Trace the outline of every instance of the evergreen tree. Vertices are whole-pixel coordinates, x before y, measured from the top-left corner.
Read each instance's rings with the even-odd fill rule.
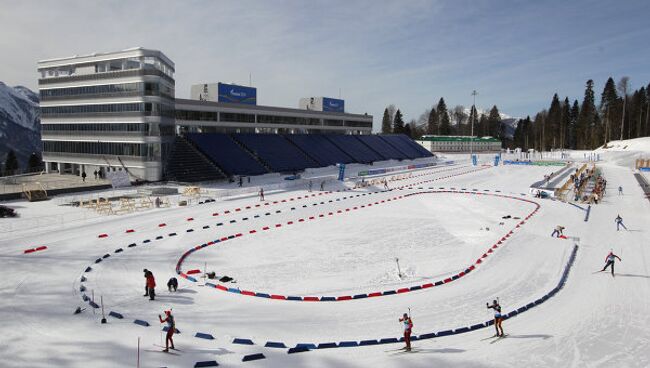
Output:
[[[469,128],[466,133],[465,135],[471,135],[478,132],[479,127],[478,124],[478,118],[477,111],[474,105],[470,109],[470,114],[468,120],[468,124]]]
[[[566,97],[562,104],[561,109],[560,123],[559,130],[559,148],[564,149],[568,147],[567,136],[568,138],[568,131],[570,123],[571,108],[569,99]]]
[[[489,127],[488,129],[489,122],[488,117],[484,114],[480,114],[478,121],[479,130],[477,134],[476,126],[475,129],[475,135],[480,136],[487,136]]]
[[[561,105],[557,94],[554,94],[550,107],[548,111],[548,115],[542,133],[543,146],[543,150],[547,150],[551,148],[556,148],[559,144],[558,140],[559,136],[560,127],[560,123],[562,112]]]
[[[569,128],[568,147],[571,149],[577,149],[577,142],[578,128],[577,123],[580,112],[580,108],[577,100],[575,100],[570,111],[569,120]]]
[[[611,122],[620,121],[620,110],[622,107],[621,101],[617,95],[616,86],[613,79],[610,77],[607,81],[601,95],[600,110],[604,118],[603,120],[604,128],[604,142],[611,140],[611,137],[617,137],[620,133],[620,126],[617,124],[613,124]]]
[[[443,98],[441,98],[438,103],[436,109],[438,113],[439,119],[438,117],[439,123],[439,135],[450,135],[451,131],[450,119],[446,104]]]
[[[6,157],[5,164],[4,173],[6,176],[10,176],[16,174],[17,174],[18,168],[19,168],[17,158],[14,151],[10,150],[7,155]]]
[[[393,124],[393,133],[397,134],[401,134],[405,133],[405,130],[404,123],[401,111],[397,108],[394,119]]]
[[[428,117],[426,129],[426,134],[430,135],[434,135],[437,134],[438,130],[438,123],[439,119],[438,117],[438,113],[435,107],[432,107]]]
[[[385,108],[385,109],[382,120],[382,124],[381,133],[386,134],[392,133],[392,118],[389,113],[388,108]]]
[[[505,139],[505,132],[502,128],[502,123],[501,119],[500,114],[496,105],[495,104],[489,112],[488,121],[488,135],[499,139],[503,142]]]
[[[28,163],[27,168],[28,166],[30,172],[38,171],[42,169],[43,167],[43,163],[41,159],[40,155],[34,152],[30,156],[28,160]]]
[[[576,140],[577,144],[577,149],[590,149],[591,141],[591,134],[590,130],[596,120],[597,114],[594,102],[593,82],[590,78],[587,82],[584,96],[577,122],[576,132],[577,134]]]

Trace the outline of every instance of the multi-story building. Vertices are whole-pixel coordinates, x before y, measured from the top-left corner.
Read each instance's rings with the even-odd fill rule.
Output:
[[[109,171],[126,170],[132,180],[158,181],[165,177],[165,167],[176,135],[187,132],[224,133],[311,133],[371,134],[373,117],[367,114],[351,114],[340,111],[322,111],[264,106],[248,103],[219,102],[202,99],[175,99],[174,63],[160,51],[141,48],[134,48],[121,51],[38,61],[43,150],[46,171],[81,175],[84,171],[90,178],[96,170],[103,176]]]
[[[416,142],[418,143],[431,152],[499,152],[501,149],[501,141],[492,137],[455,136],[434,136],[425,135]]]
[[[43,159],[46,165],[46,170],[79,175],[84,171],[90,177],[96,169],[102,176],[108,170],[127,170],[133,179],[160,180],[163,174],[163,163],[174,139],[174,100],[175,94],[174,63],[160,51],[135,48],[121,51],[39,61],[38,65],[43,147]]]

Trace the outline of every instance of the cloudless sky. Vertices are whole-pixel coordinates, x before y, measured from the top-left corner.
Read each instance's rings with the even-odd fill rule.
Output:
[[[36,60],[118,50],[139,46],[161,50],[176,63],[176,97],[189,98],[190,84],[220,81],[248,85],[250,72],[261,105],[297,107],[299,97],[316,96],[338,97],[340,91],[348,112],[374,114],[376,129],[380,125],[384,107],[393,103],[404,112],[406,119],[416,118],[443,97],[449,107],[472,104],[471,90],[478,90],[477,107],[486,109],[496,104],[503,113],[514,116],[532,115],[549,105],[553,93],[582,100],[586,80],[594,79],[598,100],[607,77],[629,76],[634,90],[650,81],[650,1],[470,1],[270,1],[18,1],[0,0],[0,80],[9,85],[22,85],[37,90]]]

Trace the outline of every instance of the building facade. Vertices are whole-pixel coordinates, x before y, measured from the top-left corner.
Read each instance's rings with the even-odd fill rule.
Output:
[[[131,180],[159,181],[165,177],[164,169],[176,135],[187,132],[226,133],[314,133],[371,134],[373,116],[336,112],[314,111],[240,103],[232,103],[179,99],[175,98],[175,64],[160,51],[141,48],[135,48],[120,51],[38,61],[38,66],[43,148],[43,159],[47,171],[80,175],[85,172],[91,178],[96,170],[102,177],[111,171],[128,171]]]
[[[175,96],[174,63],[160,51],[137,48],[114,52],[47,60],[38,62],[43,149],[43,158],[48,172],[55,171],[80,175],[84,172],[91,177],[96,170],[103,176],[110,170],[127,170],[133,179],[150,180],[161,180],[163,173],[163,163],[171,148],[174,136],[174,100]]]
[[[501,149],[501,141],[492,137],[451,136],[428,136],[426,135],[416,142],[418,143],[431,152],[499,152]]]
[[[277,107],[180,99],[176,99],[176,123],[179,133],[191,132],[212,133],[260,133],[283,134],[321,134],[325,133],[340,134],[370,134],[372,130],[372,116],[368,115],[315,111]]]

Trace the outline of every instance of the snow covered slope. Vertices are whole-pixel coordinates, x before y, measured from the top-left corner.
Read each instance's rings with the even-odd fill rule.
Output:
[[[39,102],[38,95],[27,88],[22,86],[10,87],[0,81],[0,160],[4,162],[7,152],[12,149],[16,152],[20,166],[24,167],[29,156],[33,152],[41,152],[40,115]]]
[[[607,161],[599,163],[611,189],[623,185],[626,194],[607,193],[600,204],[592,206],[588,222],[582,209],[557,201],[533,198],[526,194],[531,182],[557,168],[533,166],[470,167],[464,164],[415,171],[413,177],[388,181],[392,190],[384,191],[383,186],[334,192],[295,190],[268,194],[265,202],[252,197],[233,198],[200,205],[156,209],[145,212],[81,221],[54,232],[31,228],[0,236],[0,312],[3,318],[0,346],[3,367],[135,367],[138,337],[141,345],[140,367],[192,367],[196,362],[216,360],[221,366],[312,367],[650,367],[650,252],[647,248],[650,207],[629,169]],[[494,340],[491,326],[451,336],[444,336],[414,341],[414,353],[400,352],[401,343],[332,349],[332,342],[356,342],[400,337],[402,327],[396,319],[411,308],[415,335],[461,329],[488,321],[493,316],[484,304],[498,297],[506,313],[548,296],[561,279],[577,243],[578,249],[564,287],[547,300],[503,322],[508,337]],[[195,282],[179,277],[179,292],[168,292],[165,285],[182,257],[182,270],[204,269],[235,278],[235,283],[200,279]],[[175,355],[160,353],[161,329],[157,315],[172,307],[180,334],[175,336]],[[83,294],[103,301],[107,311],[121,312],[123,319],[108,317],[108,324],[101,324],[101,311],[80,300]],[[152,271],[157,279],[157,300],[143,298],[143,267]],[[12,203],[42,215],[57,211],[56,202]],[[268,346],[267,342],[283,343],[289,348],[301,343],[321,344],[321,349],[289,355],[287,349]],[[600,271],[611,248],[623,259],[616,264],[616,277]],[[384,292],[376,297],[324,301],[321,296],[361,295],[375,291]],[[556,225],[564,225],[569,239],[551,238],[550,233]],[[617,231],[613,220],[619,213],[630,231]],[[246,354],[264,353],[264,361],[242,362]],[[276,297],[290,294],[321,298],[296,301]],[[23,249],[47,245],[45,250],[23,255]],[[447,280],[431,288],[412,288],[439,280]],[[235,338],[251,339],[253,345],[235,343]],[[77,306],[88,307],[80,315],[71,314]],[[250,289],[275,294],[251,296]],[[213,335],[211,340],[196,337],[197,332]],[[135,319],[149,322],[149,328],[133,323]],[[398,276],[395,259],[399,257],[402,277]],[[471,264],[476,268],[459,277]],[[187,250],[199,249],[185,257]]]

